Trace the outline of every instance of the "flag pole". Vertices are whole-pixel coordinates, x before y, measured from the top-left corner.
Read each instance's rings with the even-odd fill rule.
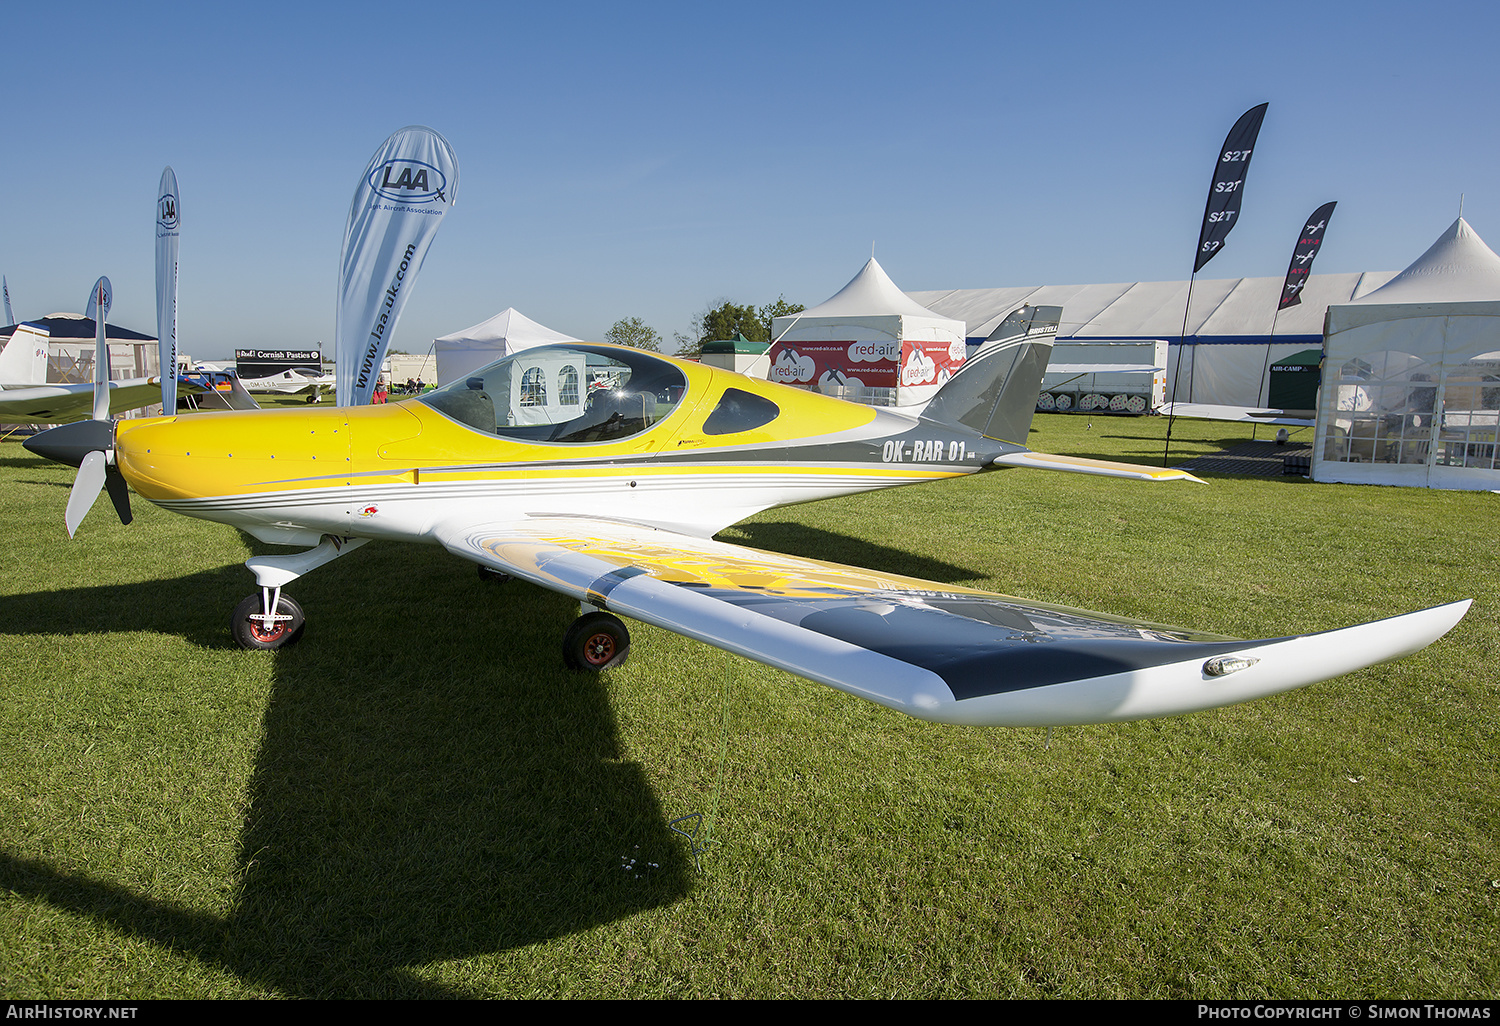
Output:
[[[1264,103],[1244,112],[1224,139],[1209,190],[1184,312],[1183,325],[1173,379],[1173,399],[1163,456],[1163,466],[1167,465],[1174,422],[1183,351],[1186,346],[1192,294],[1197,272],[1220,251],[1239,214],[1249,163],[1268,104]],[[1196,367],[1196,356],[1190,370],[1190,382]]]

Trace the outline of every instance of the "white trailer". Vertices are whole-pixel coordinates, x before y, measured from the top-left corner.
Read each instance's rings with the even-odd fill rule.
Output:
[[[1101,340],[1075,341],[1060,339],[1054,343],[1047,371],[1042,381],[1037,410],[1052,412],[1100,412],[1142,414],[1158,411],[1164,403],[1168,345],[1165,340]]]

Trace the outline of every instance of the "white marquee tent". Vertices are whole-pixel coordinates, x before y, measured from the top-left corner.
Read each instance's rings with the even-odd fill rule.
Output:
[[[774,344],[768,352],[771,380],[880,405],[911,405],[927,401],[963,362],[966,348],[964,322],[928,309],[899,290],[872,256],[857,275],[828,301],[797,314],[773,319]]]
[[[1327,316],[1323,382],[1311,470],[1314,480],[1476,490],[1500,488],[1497,429],[1500,425],[1500,259],[1461,217],[1420,258],[1384,286],[1351,303],[1331,306]]]
[[[1268,367],[1287,356],[1321,345],[1324,313],[1330,304],[1345,303],[1379,288],[1392,278],[1391,272],[1310,275],[1300,304],[1275,315],[1284,277],[1194,281],[1184,347],[1179,344],[1184,334],[1184,311],[1189,283],[1184,281],[924,291],[909,293],[912,299],[935,312],[965,321],[971,345],[983,339],[1005,316],[1023,304],[1061,306],[1063,311],[1057,342],[1094,342],[1166,339],[1170,344],[1167,372],[1168,400],[1255,408],[1267,404]]]
[[[508,308],[478,324],[434,340],[439,386],[466,377],[474,371],[511,353],[557,342],[576,342],[580,340],[553,330],[528,318],[513,308]]]

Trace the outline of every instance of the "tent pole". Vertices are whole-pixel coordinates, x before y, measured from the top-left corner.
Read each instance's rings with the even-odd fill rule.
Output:
[[[1274,343],[1274,334],[1280,307],[1273,313],[1273,322],[1267,344],[1260,387],[1265,388],[1266,396],[1263,406],[1269,407],[1269,396],[1268,381],[1269,359],[1271,352],[1271,348]],[[1257,403],[1261,402],[1259,390],[1257,396]]]
[[[1173,426],[1175,419],[1175,409],[1178,402],[1177,390],[1183,351],[1186,346],[1186,330],[1188,323],[1191,304],[1191,298],[1196,276],[1196,270],[1190,278],[1188,291],[1179,343],[1178,355],[1173,377],[1172,403],[1173,411],[1169,415],[1168,426],[1163,455],[1163,467],[1167,465]]]

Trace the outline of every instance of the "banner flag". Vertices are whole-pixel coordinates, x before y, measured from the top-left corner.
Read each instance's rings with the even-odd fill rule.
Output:
[[[109,356],[106,334],[106,321],[112,302],[112,286],[107,277],[100,277],[91,290],[85,316],[96,324],[96,345],[92,379],[94,386],[92,420],[109,420]]]
[[[1301,303],[1300,294],[1308,279],[1313,261],[1319,251],[1336,202],[1329,202],[1319,207],[1306,222],[1301,232],[1290,263],[1283,290],[1277,307],[1278,311]]]
[[[112,304],[112,285],[107,277],[101,277],[95,284],[90,294],[85,314],[87,319],[93,320],[97,323],[106,320]]]
[[[0,275],[0,291],[3,291],[4,309],[5,320],[7,325],[14,325],[18,323],[15,319],[12,311],[8,288],[8,282]]]
[[[1250,160],[1268,104],[1261,104],[1242,115],[1225,139],[1210,188],[1193,271],[1194,275],[1223,247],[1225,239],[1237,221]]]
[[[155,235],[157,322],[159,345],[159,372],[161,376],[163,415],[172,416],[176,411],[178,347],[177,337],[178,261],[179,233],[179,200],[177,183],[173,169],[168,165],[160,178]]]
[[[412,125],[393,134],[373,156],[358,186],[350,209],[342,252],[335,343],[337,405],[368,405],[381,374],[381,364],[397,321],[443,217],[456,199],[459,172],[456,156],[445,138],[431,129]]]

